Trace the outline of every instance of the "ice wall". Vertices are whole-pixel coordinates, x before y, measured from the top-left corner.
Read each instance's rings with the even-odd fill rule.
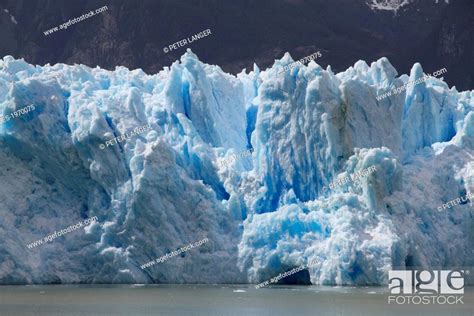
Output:
[[[265,72],[256,67],[237,76],[224,73],[219,67],[203,64],[190,50],[178,61],[154,76],[119,66],[113,71],[76,65],[34,66],[8,56],[0,60],[0,115],[7,115],[32,103],[37,109],[0,125],[0,283],[196,283],[258,282],[315,259],[319,263],[308,270],[312,284],[383,284],[391,267],[455,268],[473,266],[473,205],[471,201],[439,213],[438,207],[473,190],[474,91],[458,92],[439,79],[431,78],[400,94],[378,101],[376,97],[424,74],[420,64],[414,64],[410,76],[400,76],[385,57],[369,65],[361,61],[339,75],[314,63],[284,71],[283,67],[294,61],[288,53]],[[25,245],[94,215],[99,222],[31,250]],[[144,270],[142,264],[207,236],[211,242]],[[103,149],[106,141],[149,123],[150,130]],[[376,172],[328,190],[330,184],[374,166]],[[241,154],[252,148],[252,157]]]

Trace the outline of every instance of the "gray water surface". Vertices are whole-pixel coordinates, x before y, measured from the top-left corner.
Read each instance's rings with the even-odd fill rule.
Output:
[[[387,303],[387,289],[383,287],[357,287],[279,286],[257,289],[248,285],[98,285],[51,285],[49,286],[0,286],[0,315],[28,316],[33,315],[139,315],[160,315],[185,316],[189,315],[216,316],[254,316],[347,315],[353,316],[412,315],[448,316],[453,315],[474,315],[474,288],[465,287],[464,305],[392,305]]]

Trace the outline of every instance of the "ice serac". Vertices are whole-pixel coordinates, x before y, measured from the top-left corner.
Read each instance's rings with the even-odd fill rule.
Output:
[[[458,92],[439,79],[431,77],[401,93],[377,101],[376,97],[423,76],[421,65],[415,63],[409,76],[398,74],[385,57],[369,65],[362,60],[338,75],[312,62],[285,70],[293,60],[288,53],[267,70],[254,69],[234,76],[223,72],[219,67],[202,63],[190,50],[181,59],[154,76],[120,67],[112,71],[78,65],[35,66],[8,56],[0,60],[0,115],[5,115],[34,103],[35,110],[0,125],[0,284],[63,283],[228,283],[259,282],[309,262],[315,262],[304,275],[312,284],[384,284],[390,268],[462,268],[474,266],[473,205],[471,201],[439,211],[439,207],[474,190],[474,91]],[[99,221],[32,250],[25,245],[94,215]],[[210,242],[166,261],[141,270],[142,264],[207,237]],[[152,129],[104,149],[106,141],[148,124]],[[376,170],[354,181],[343,181],[370,168]],[[252,157],[241,154],[252,148]]]
[[[191,121],[204,142],[209,143],[214,147],[235,148],[245,148],[246,142],[245,132],[246,126],[246,116],[241,114],[245,111],[242,84],[236,77],[223,72],[216,66],[206,65],[200,62],[192,52],[188,52],[181,58],[181,64],[175,63],[171,66],[170,79],[165,90],[167,109],[172,113],[183,113]]]
[[[438,142],[443,142],[451,140],[455,134],[454,118],[457,99],[453,99],[452,95],[444,92],[449,91],[446,83],[439,81],[434,81],[428,89],[426,82],[422,82],[408,87],[404,105],[403,123],[404,153],[405,157],[408,158],[417,151]],[[420,64],[416,63],[413,67],[410,75],[409,82],[416,82],[422,79],[424,75]]]

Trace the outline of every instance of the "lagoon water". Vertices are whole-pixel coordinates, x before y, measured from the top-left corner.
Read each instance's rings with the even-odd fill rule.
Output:
[[[182,316],[192,315],[213,316],[263,316],[348,315],[352,316],[415,315],[445,316],[456,315],[474,315],[474,288],[465,287],[464,305],[388,305],[387,300],[387,287],[358,287],[276,286],[260,289],[247,285],[50,285],[48,286],[0,286],[0,316],[46,315],[50,316],[63,315],[98,315],[102,316],[115,315],[159,315]]]

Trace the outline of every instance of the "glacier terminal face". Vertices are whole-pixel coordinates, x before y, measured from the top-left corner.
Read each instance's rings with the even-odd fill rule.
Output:
[[[0,125],[0,284],[76,283],[257,283],[309,262],[317,262],[304,272],[305,282],[328,285],[386,284],[389,269],[474,267],[474,208],[471,200],[448,204],[474,191],[474,91],[459,92],[433,76],[399,94],[377,99],[388,91],[423,77],[423,67],[415,63],[409,75],[400,76],[385,57],[369,65],[362,60],[340,74],[313,62],[286,70],[285,66],[294,61],[288,53],[266,71],[258,68],[232,76],[216,66],[204,64],[189,50],[180,59],[154,76],[119,66],[114,71],[64,64],[35,66],[7,55],[0,62],[0,116],[11,118]],[[96,215],[99,220],[32,249],[28,244]],[[145,269],[143,264],[205,238],[210,241]],[[34,110],[20,116],[18,111],[33,104]],[[143,133],[130,134],[136,127],[149,126]]]

